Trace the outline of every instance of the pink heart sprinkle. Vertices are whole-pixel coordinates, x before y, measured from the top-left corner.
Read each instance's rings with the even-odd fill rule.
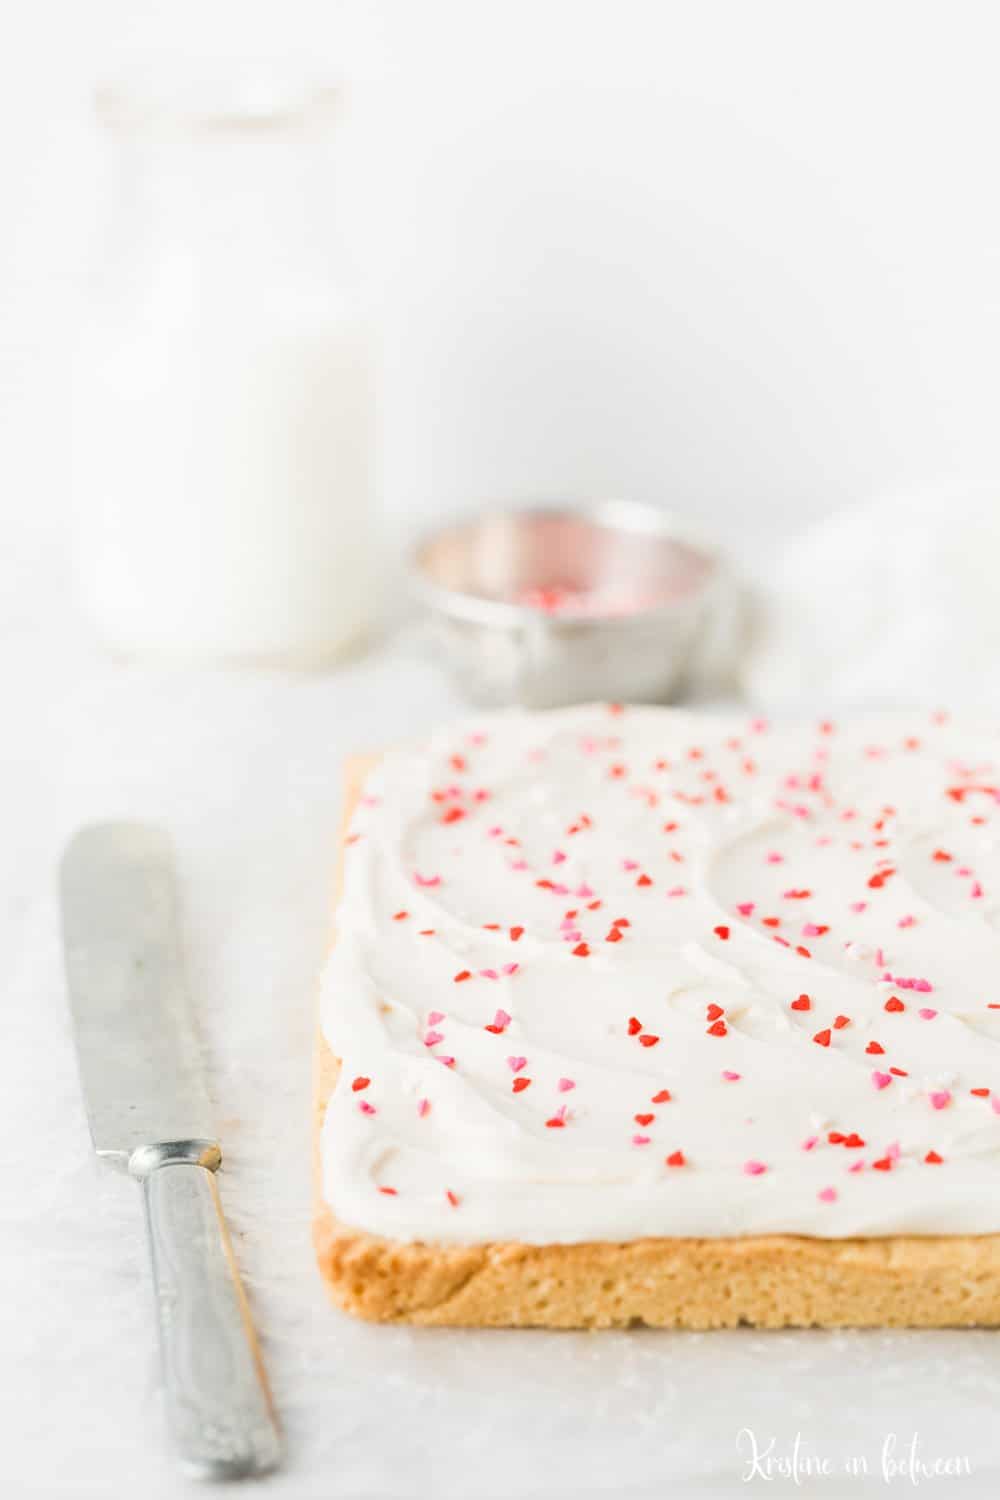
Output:
[[[499,825],[495,825],[488,830],[488,837],[495,838],[502,836],[503,832],[503,828]]]
[[[570,893],[568,887],[562,884],[555,883],[552,887],[553,894],[563,895],[567,895]]]
[[[521,1071],[526,1065],[527,1059],[523,1056],[508,1056],[507,1061],[508,1065],[513,1072]]]
[[[427,1020],[429,1026],[434,1026],[441,1022],[445,1019],[445,1014],[438,1011],[433,1011],[428,1013]]]
[[[430,1101],[426,1098],[422,1098],[417,1101],[417,1112],[419,1117],[423,1118],[430,1112]]]
[[[876,1070],[871,1075],[874,1087],[878,1090],[882,1090],[889,1086],[892,1082],[892,1075]]]
[[[736,909],[739,914],[744,917],[750,917],[755,909],[755,903],[751,901],[738,903]]]
[[[818,1192],[818,1197],[821,1202],[828,1203],[836,1202],[837,1196],[836,1190],[832,1187],[826,1187]]]
[[[721,1075],[724,1081],[739,1081],[742,1075],[737,1072],[727,1070],[723,1070]]]
[[[441,885],[441,879],[440,875],[426,877],[418,873],[414,873],[414,880],[417,885],[424,888],[432,888]]]
[[[591,899],[594,895],[594,891],[586,883],[579,885],[575,893],[578,898],[583,899]]]
[[[755,1160],[750,1160],[745,1163],[743,1169],[744,1173],[748,1175],[761,1175],[767,1171],[766,1164]]]
[[[437,1061],[450,1068],[454,1066],[456,1059],[452,1056],[446,1056],[438,1055],[436,1059]]]
[[[927,1020],[935,1018],[938,1013],[936,1009],[926,1007],[918,1009],[918,1014],[920,1018]]]
[[[994,1113],[1000,1114],[1000,1097],[994,1094],[990,1098],[991,1107]]]
[[[977,899],[982,898],[984,894],[982,885],[976,880],[971,887],[970,894],[973,899]]]
[[[855,913],[863,913],[867,908],[867,901],[858,901],[850,903],[850,910]]]
[[[677,886],[670,889],[666,892],[667,897],[672,899],[685,896],[685,888],[682,886]]]
[[[575,1081],[566,1077],[562,1077],[558,1081],[557,1087],[559,1091],[564,1092],[569,1091],[575,1088]]]
[[[814,1149],[818,1143],[818,1136],[813,1136],[806,1138],[802,1143],[801,1149],[805,1151],[810,1151]]]
[[[376,1109],[371,1104],[363,1100],[359,1102],[359,1110],[366,1115],[373,1115],[376,1113]]]
[[[940,1110],[946,1107],[950,1104],[952,1097],[951,1092],[947,1090],[937,1090],[930,1092],[929,1097],[932,1107],[936,1110]]]
[[[522,858],[516,860],[510,861],[510,868],[515,871],[523,871],[529,868],[528,862]]]
[[[501,1027],[505,1027],[509,1025],[511,1021],[511,1017],[505,1010],[499,1009],[495,1013],[493,1025]]]
[[[803,926],[802,930],[803,936],[810,937],[822,936],[823,929],[818,925],[807,921]]]
[[[916,920],[914,916],[910,915],[907,915],[899,919],[897,926],[902,929],[908,928],[915,925]]]
[[[557,850],[554,853],[552,862],[557,865],[566,861],[567,857],[563,851]]]
[[[633,871],[639,868],[638,862],[631,859],[622,859],[622,868],[626,871]]]
[[[895,1161],[900,1159],[901,1153],[901,1148],[898,1142],[892,1142],[886,1149],[886,1154],[890,1159]]]
[[[643,1146],[649,1144],[651,1140],[651,1136],[646,1135],[637,1134],[632,1137],[632,1143],[637,1146]]]
[[[497,980],[499,977],[498,971],[494,969],[483,969],[479,971],[481,977],[485,977],[492,980]]]
[[[423,1042],[426,1047],[433,1047],[443,1040],[443,1034],[435,1030],[429,1030],[424,1037]]]
[[[770,864],[784,863],[784,857],[780,852],[773,851],[766,854],[766,862]]]
[[[856,1173],[864,1170],[864,1163],[861,1159],[849,1165],[848,1172],[852,1173]]]
[[[501,972],[506,976],[511,976],[518,972],[519,964],[515,962],[503,964]]]

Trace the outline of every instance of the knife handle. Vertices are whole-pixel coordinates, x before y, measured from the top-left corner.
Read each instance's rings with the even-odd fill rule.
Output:
[[[191,1141],[138,1150],[130,1163],[130,1171],[141,1180],[158,1315],[168,1424],[184,1471],[191,1477],[219,1480],[251,1476],[274,1468],[280,1457],[280,1439],[245,1295],[239,1278],[217,1188],[215,1170],[221,1158],[218,1148],[207,1141]]]

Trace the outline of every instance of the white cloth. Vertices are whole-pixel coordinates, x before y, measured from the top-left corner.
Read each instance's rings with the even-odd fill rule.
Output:
[[[826,709],[920,705],[1000,711],[1000,589],[1000,496],[997,491],[940,487],[838,511],[800,535],[762,576],[757,634],[744,666],[744,683],[751,699],[764,706],[788,709],[820,701]]]

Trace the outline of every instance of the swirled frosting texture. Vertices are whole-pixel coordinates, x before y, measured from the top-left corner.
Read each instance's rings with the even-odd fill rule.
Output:
[[[336,947],[324,980],[323,1031],[344,1066],[323,1129],[324,1192],[341,1222],[403,1240],[556,1242],[783,1232],[825,1237],[1000,1232],[1000,734],[954,727],[943,717],[782,728],[667,710],[599,707],[551,713],[498,715],[449,729],[423,750],[390,753],[370,780],[350,830]]]

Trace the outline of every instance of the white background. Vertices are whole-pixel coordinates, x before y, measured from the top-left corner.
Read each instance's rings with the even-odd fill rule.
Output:
[[[0,49],[0,973],[5,1018],[0,1063],[1,1482],[10,1495],[176,1496],[156,1399],[155,1349],[138,1203],[130,1183],[100,1176],[90,1160],[63,994],[52,884],[60,844],[79,821],[118,813],[158,819],[174,833],[184,885],[187,943],[227,1158],[222,1185],[288,1437],[289,1467],[264,1493],[303,1497],[419,1497],[734,1494],[737,1428],[746,1423],[787,1452],[797,1430],[821,1454],[865,1453],[874,1467],[870,1487],[816,1482],[817,1495],[891,1494],[876,1472],[885,1434],[918,1432],[930,1456],[969,1455],[976,1478],[924,1494],[996,1494],[999,1373],[994,1335],[486,1335],[366,1329],[326,1308],[308,1250],[308,1062],[343,754],[429,727],[455,707],[437,674],[396,651],[328,678],[300,680],[125,667],[103,660],[74,622],[63,558],[67,357],[80,277],[97,233],[107,178],[87,99],[97,77],[149,51],[306,55],[359,82],[341,153],[342,222],[380,323],[385,363],[382,470],[385,507],[398,538],[431,514],[493,496],[621,494],[668,501],[726,534],[733,548],[778,548],[795,529],[842,502],[953,477],[995,479],[999,108],[995,6],[957,3],[502,3],[236,4],[36,0],[5,12]]]
[[[1000,198],[995,185],[1000,106],[995,71],[1000,18],[993,4],[911,0],[701,0],[687,3],[407,0],[224,0],[157,5],[148,0],[39,0],[6,10],[0,60],[0,399],[2,502],[13,524],[26,509],[42,520],[58,513],[64,486],[65,363],[77,286],[102,210],[102,144],[88,117],[93,81],[132,57],[165,52],[307,57],[356,82],[355,114],[342,135],[342,218],[381,328],[385,362],[383,486],[389,517],[408,522],[487,497],[616,494],[669,502],[727,530],[748,523],[774,541],[839,503],[958,476],[990,481],[998,474],[995,408],[1000,322]]]

